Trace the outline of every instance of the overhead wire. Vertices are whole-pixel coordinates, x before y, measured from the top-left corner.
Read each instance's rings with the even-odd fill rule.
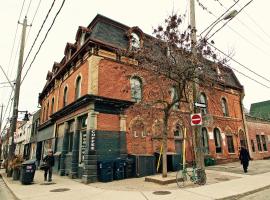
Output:
[[[30,55],[37,40],[44,26],[44,25],[46,22],[51,11],[54,6],[56,0],[53,0],[53,1],[45,17],[45,19],[44,19],[42,24],[39,30],[37,35],[36,36],[32,45],[24,61],[22,68],[24,68],[25,65]]]
[[[45,35],[43,40],[40,45],[35,55],[34,56],[34,57],[27,70],[26,71],[26,72],[21,82],[21,84],[22,84],[24,80],[32,66],[32,65],[34,62],[40,50],[48,35],[48,34],[53,26],[57,17],[61,11],[64,5],[65,1],[66,0],[63,0],[61,5],[54,18],[50,26]]]
[[[234,59],[230,56],[225,53],[221,50],[212,44],[208,42],[206,42],[216,50],[225,56],[229,58],[234,62],[238,64],[254,74],[261,78],[270,83],[270,80],[266,78],[254,71],[242,64],[238,61]],[[244,76],[248,78],[265,87],[269,89],[270,87],[249,76],[230,66],[226,64],[224,64],[228,67],[239,73]]]
[[[9,74],[9,70],[12,58],[14,48],[17,36],[18,29],[18,25],[19,25],[17,21],[17,24],[15,34],[14,36],[12,48],[10,54],[8,65],[8,69],[7,73]],[[20,20],[23,9],[24,8],[25,0],[24,0],[22,5],[21,8],[19,16],[18,21]]]
[[[26,10],[26,15],[24,16],[27,16],[32,2],[32,0],[30,0],[29,4],[28,5],[27,12]]]

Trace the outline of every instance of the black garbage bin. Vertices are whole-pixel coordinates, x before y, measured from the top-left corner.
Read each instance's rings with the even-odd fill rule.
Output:
[[[125,175],[125,171],[126,161],[125,159],[117,158],[118,159],[114,160],[114,180],[119,180],[124,179]]]
[[[113,179],[113,161],[99,161],[98,164],[98,180],[101,182],[111,182]]]
[[[124,174],[125,172],[125,178],[130,178],[135,177],[136,173],[135,164],[135,160],[131,158],[127,158],[126,161],[125,169]]]
[[[33,181],[35,173],[36,167],[35,162],[37,161],[35,160],[29,160],[27,161],[26,161],[21,164],[20,179],[21,183],[24,184],[31,184]]]

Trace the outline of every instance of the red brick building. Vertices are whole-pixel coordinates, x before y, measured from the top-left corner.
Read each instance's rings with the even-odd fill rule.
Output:
[[[162,125],[161,114],[153,109],[147,109],[141,106],[142,102],[151,100],[150,92],[155,91],[156,83],[149,81],[152,73],[136,70],[136,61],[119,55],[116,49],[129,49],[133,46],[137,48],[141,46],[146,35],[137,27],[132,28],[100,15],[97,15],[88,27],[79,27],[74,44],[67,43],[64,51],[65,55],[61,62],[53,65],[52,72],[48,72],[46,85],[38,97],[41,105],[41,114],[38,140],[40,144],[52,147],[56,152],[57,164],[54,170],[59,170],[61,175],[69,175],[73,177],[82,177],[84,182],[97,181],[97,163],[106,160],[112,160],[119,157],[124,158],[128,155],[132,155],[136,164],[136,172],[138,176],[154,173],[156,166],[156,159],[161,147],[161,135]],[[202,129],[202,137],[205,153],[221,162],[237,159],[239,143],[246,143],[242,106],[243,88],[230,68],[221,67],[217,72],[227,75],[213,88],[200,88],[200,102],[206,104],[207,108],[202,110],[204,123]],[[168,142],[168,170],[176,170],[182,153],[183,133],[186,128],[188,137],[187,144],[187,158],[190,162],[193,158],[192,133],[190,123],[191,106],[186,103],[182,106],[180,111],[177,107],[169,119]],[[164,87],[168,87],[166,98],[171,98],[172,92],[169,81],[163,80]],[[137,38],[136,44],[132,41],[130,35]]]
[[[270,151],[269,153],[270,146],[270,142],[269,144],[270,138],[270,121],[265,119],[260,118],[249,115],[246,115],[246,120],[248,131],[248,138],[250,141],[250,153],[252,158],[255,159],[262,159],[269,158],[270,156]]]

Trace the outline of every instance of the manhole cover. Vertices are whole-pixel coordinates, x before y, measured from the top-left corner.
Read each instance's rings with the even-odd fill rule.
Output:
[[[63,192],[71,190],[68,188],[60,188],[58,189],[50,190],[50,192]]]
[[[153,194],[158,195],[167,195],[172,193],[168,191],[156,191],[154,192],[153,193]]]

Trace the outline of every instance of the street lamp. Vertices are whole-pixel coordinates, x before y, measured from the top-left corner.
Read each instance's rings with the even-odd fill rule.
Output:
[[[227,21],[226,24],[235,17],[238,13],[238,11],[237,10],[233,10],[231,11],[226,15],[222,18],[220,19],[218,19],[214,22],[202,32],[202,33],[206,31],[209,27],[210,29],[203,38],[207,39],[206,40],[210,38],[211,37],[207,38],[206,38],[207,36],[217,24],[223,20]],[[219,30],[223,27],[224,26],[222,26]],[[212,34],[211,38],[213,36]]]

